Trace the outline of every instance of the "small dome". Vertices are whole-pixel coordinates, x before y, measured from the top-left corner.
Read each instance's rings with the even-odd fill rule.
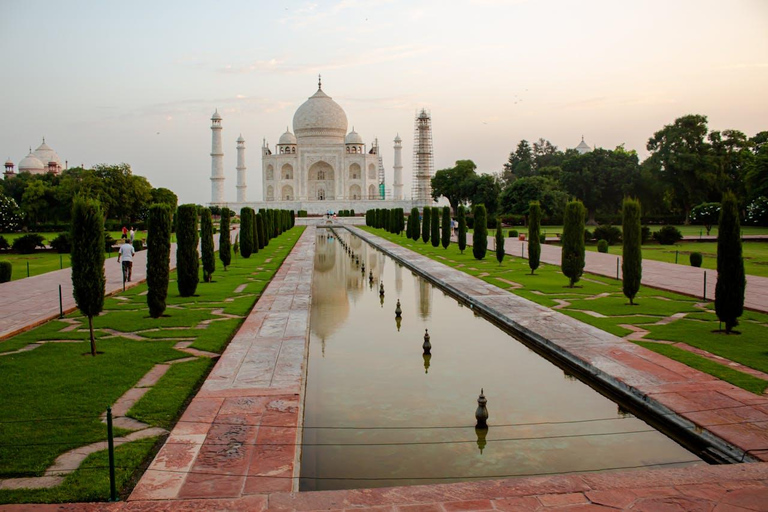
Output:
[[[50,162],[55,162],[61,168],[61,161],[57,153],[50,147],[46,144],[44,138],[42,143],[34,152],[34,156],[43,163],[46,168]]]
[[[241,133],[240,135],[236,141],[236,142],[240,143],[244,143],[245,141]]]
[[[397,134],[394,140],[394,142],[402,142],[402,140],[399,135],[400,134]]]
[[[332,138],[341,142],[346,134],[348,125],[346,114],[342,108],[319,88],[316,93],[301,105],[297,110],[293,119],[293,126],[294,132],[299,139],[306,137],[319,137]]]
[[[281,135],[278,142],[279,145],[297,145],[297,139],[295,135],[286,127],[286,132]]]
[[[364,143],[362,137],[355,131],[353,126],[353,130],[346,136],[345,143],[348,144],[356,144],[360,145]]]
[[[577,145],[575,149],[581,154],[584,154],[592,151],[592,148],[585,142],[583,136],[581,142]]]
[[[18,168],[19,172],[23,172],[40,173],[45,172],[46,168],[41,161],[41,160],[36,157],[31,150],[29,154],[19,162]]]
[[[10,159],[10,158],[5,162],[5,166],[11,166],[15,165],[13,163]]]
[[[212,116],[211,120],[222,120],[222,118],[217,109],[216,109],[213,115]]]

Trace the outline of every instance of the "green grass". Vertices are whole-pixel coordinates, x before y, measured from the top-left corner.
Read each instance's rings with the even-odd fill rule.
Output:
[[[741,388],[752,392],[759,395],[763,393],[768,385],[768,381],[763,380],[720,364],[698,355],[677,347],[665,344],[650,342],[645,342],[639,341],[637,344],[670,358],[735,385]]]
[[[12,281],[27,278],[27,262],[29,265],[29,278],[34,276],[65,268],[71,267],[70,254],[61,254],[45,251],[47,252],[38,252],[31,254],[0,253],[0,261],[9,261],[12,265]],[[114,250],[111,254],[105,253],[106,258],[116,257],[117,253]]]
[[[474,260],[470,246],[462,256],[454,242],[446,249],[388,233],[383,230],[364,227],[361,228],[479,278],[546,307],[558,307],[558,311],[618,336],[629,335],[629,330],[619,325],[638,326],[649,331],[648,340],[681,341],[719,356],[768,373],[768,315],[754,312],[744,312],[739,328],[744,334],[727,336],[713,331],[719,328],[717,317],[711,312],[712,304],[698,306],[696,299],[666,291],[642,287],[635,299],[638,305],[631,306],[623,294],[620,281],[602,276],[585,274],[574,289],[568,287],[568,279],[562,275],[558,266],[542,264],[533,276],[525,258],[507,256],[499,266],[491,249],[483,261]],[[733,369],[727,369],[748,378],[736,378],[729,372],[727,381],[751,391],[756,389],[751,380],[756,378]],[[654,325],[657,321],[677,313],[691,314],[691,319],[684,318],[665,325]],[[582,311],[592,311],[605,317],[595,317]],[[708,366],[700,365],[699,370],[707,371]],[[568,305],[561,307],[562,301],[568,301]]]
[[[695,225],[676,225],[675,227],[685,236],[706,236],[706,230],[703,226]],[[742,235],[768,235],[768,227],[752,226],[741,226]],[[563,225],[553,225],[551,226],[542,226],[541,231],[551,236],[562,233]],[[506,236],[510,230],[516,229],[519,233],[528,233],[528,228],[525,226],[513,226],[503,228]],[[710,236],[717,236],[718,232],[718,228],[715,224],[710,231]],[[651,231],[658,231],[661,226],[657,225],[649,225]],[[590,231],[594,230],[595,226],[586,226]]]
[[[195,297],[179,297],[175,282],[175,272],[171,273],[168,302],[169,306],[162,318],[153,319],[148,316],[144,283],[106,300],[103,314],[95,318],[98,357],[89,356],[87,321],[76,311],[66,318],[82,322],[78,329],[62,332],[72,324],[55,320],[1,342],[0,353],[17,350],[31,343],[49,340],[80,340],[74,343],[45,343],[34,350],[0,356],[0,373],[3,377],[3,391],[0,395],[0,477],[40,476],[57,456],[71,449],[106,439],[106,428],[99,418],[105,409],[139,381],[154,365],[191,356],[174,348],[177,338],[191,338],[194,348],[220,354],[305,229],[298,227],[271,241],[269,247],[248,259],[236,258],[225,272],[218,261],[213,283],[199,283]],[[192,361],[173,365],[153,388],[132,407],[130,415],[153,426],[169,428],[213,362],[207,358],[199,358]],[[0,503],[17,502],[37,495],[41,501],[65,501],[106,499],[101,480],[89,476],[89,469],[70,475],[59,488],[26,492],[0,491]],[[151,443],[145,443],[146,450],[127,457],[127,476],[137,468],[150,451]],[[109,330],[140,336],[138,340],[122,337],[110,338]],[[215,309],[239,316],[230,319],[214,314]],[[242,283],[249,283],[244,292],[233,291]],[[117,428],[116,436],[127,433]]]

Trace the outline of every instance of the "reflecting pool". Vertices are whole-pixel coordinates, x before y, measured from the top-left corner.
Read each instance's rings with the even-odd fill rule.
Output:
[[[348,232],[337,229],[338,237],[322,228],[318,233],[312,294],[311,331],[301,468],[301,490],[313,490],[440,483],[477,479],[704,463],[698,457],[542,357],[511,336]],[[481,387],[488,401],[488,431],[475,429],[475,412]],[[432,355],[424,355],[422,347],[425,328],[429,331]],[[395,309],[398,298],[403,312],[401,321],[396,320]],[[344,243],[358,258],[346,254]]]

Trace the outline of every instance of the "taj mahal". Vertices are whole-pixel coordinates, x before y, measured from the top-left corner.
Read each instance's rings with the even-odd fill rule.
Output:
[[[227,206],[236,211],[245,206],[260,208],[275,208],[308,211],[311,215],[346,209],[361,213],[373,208],[409,208],[431,202],[430,180],[434,172],[432,162],[431,123],[429,129],[428,151],[415,151],[414,187],[411,199],[405,201],[403,191],[402,141],[398,134],[393,140],[394,159],[392,187],[387,188],[381,148],[376,139],[368,146],[354,128],[348,132],[348,119],[342,107],[323,91],[322,84],[318,79],[318,89],[296,111],[293,118],[293,132],[287,128],[272,149],[264,139],[261,149],[261,181],[264,200],[260,202],[249,200],[245,159],[245,140],[241,133],[236,142],[237,159],[236,174],[237,201],[225,202],[225,176],[223,164],[222,127],[222,116],[216,111],[211,118],[212,142],[211,160],[212,205]],[[419,146],[428,147],[425,139]],[[417,138],[419,121],[417,116]]]

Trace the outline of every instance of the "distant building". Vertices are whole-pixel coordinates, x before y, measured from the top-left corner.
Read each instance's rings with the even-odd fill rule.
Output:
[[[47,173],[58,174],[62,171],[63,167],[59,156],[51,147],[47,145],[44,138],[41,145],[36,150],[32,151],[31,147],[28,155],[21,159],[18,165],[18,172],[28,172],[32,174],[43,174]],[[15,174],[13,161],[9,159],[5,163],[5,170],[4,174],[6,178],[16,175]]]
[[[592,151],[592,149],[589,145],[585,143],[583,135],[581,141],[576,147],[576,151],[580,154],[584,154]]]

